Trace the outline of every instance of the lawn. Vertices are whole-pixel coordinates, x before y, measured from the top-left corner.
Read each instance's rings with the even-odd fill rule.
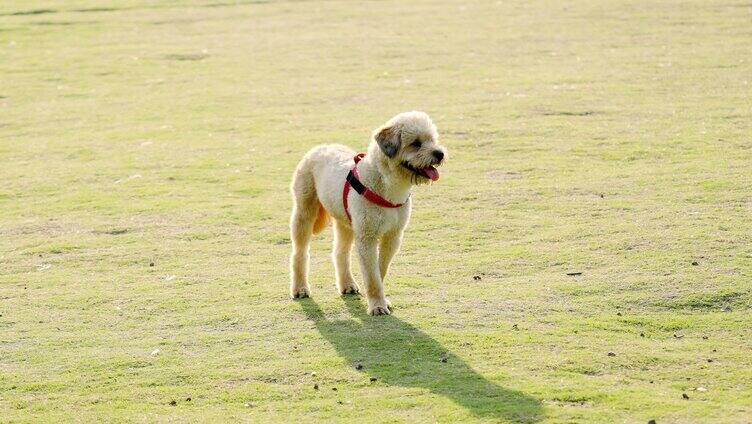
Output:
[[[742,1],[410,1],[6,0],[0,3],[0,422],[390,422],[693,423],[750,423],[752,416],[752,4]],[[438,183],[413,190],[413,216],[386,283],[394,315],[367,317],[363,298],[337,296],[330,257],[331,231],[317,237],[312,249],[312,298],[295,302],[288,297],[290,178],[297,161],[316,143],[341,143],[363,151],[373,130],[397,112],[417,109],[431,114],[451,155]]]

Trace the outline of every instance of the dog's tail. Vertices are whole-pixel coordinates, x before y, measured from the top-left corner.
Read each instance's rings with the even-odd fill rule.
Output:
[[[316,202],[318,203],[318,209],[316,219],[313,226],[313,234],[317,234],[321,233],[328,224],[330,219],[329,214],[320,202]]]

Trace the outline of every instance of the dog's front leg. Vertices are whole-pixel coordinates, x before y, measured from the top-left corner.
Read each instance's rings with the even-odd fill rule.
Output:
[[[371,315],[386,315],[390,314],[389,304],[385,296],[379,267],[377,243],[377,240],[373,238],[363,238],[359,237],[357,241],[357,248],[360,262],[361,272],[365,281],[368,306],[368,313]]]
[[[399,249],[402,239],[402,232],[400,231],[385,234],[381,240],[379,250],[379,263],[381,280],[383,284],[391,262],[394,256]]]
[[[342,222],[336,220],[334,228],[334,247],[332,253],[333,260],[336,273],[336,284],[340,294],[355,294],[359,293],[359,288],[355,282],[350,270],[350,259],[353,240],[353,231]]]

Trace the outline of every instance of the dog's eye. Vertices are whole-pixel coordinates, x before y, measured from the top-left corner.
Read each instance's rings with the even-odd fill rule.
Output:
[[[416,148],[420,148],[422,144],[421,141],[417,140],[412,143],[411,142],[411,146]]]

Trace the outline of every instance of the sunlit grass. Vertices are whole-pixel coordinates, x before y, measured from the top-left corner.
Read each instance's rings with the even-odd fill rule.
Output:
[[[434,2],[254,1],[18,1],[0,3],[0,421],[497,422],[747,422],[752,414],[752,317],[752,235],[749,4],[717,1]],[[344,143],[362,151],[372,130],[396,113],[413,109],[427,110],[437,124],[451,156],[438,183],[414,190],[414,214],[386,285],[396,313],[389,317],[367,317],[363,301],[336,296],[328,232],[314,242],[312,254],[313,299],[295,302],[287,298],[289,179],[296,162],[313,144]]]

